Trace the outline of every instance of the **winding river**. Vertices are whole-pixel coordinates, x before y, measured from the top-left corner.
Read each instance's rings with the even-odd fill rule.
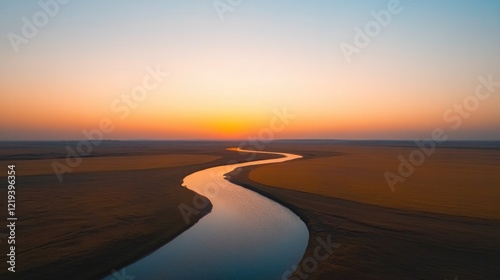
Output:
[[[208,197],[213,206],[212,211],[193,226],[171,241],[147,256],[126,267],[122,275],[135,276],[135,280],[150,279],[236,279],[240,280],[251,279],[282,279],[282,275],[300,262],[307,246],[309,234],[305,225],[299,217],[285,207],[255,192],[229,182],[223,175],[233,170],[246,166],[276,163],[301,158],[299,155],[282,153],[258,152],[282,155],[283,157],[275,159],[253,161],[210,168],[196,172],[184,178],[183,185],[199,194]],[[109,275],[105,280],[114,280],[117,276]],[[241,152],[256,152],[242,150],[232,149]]]

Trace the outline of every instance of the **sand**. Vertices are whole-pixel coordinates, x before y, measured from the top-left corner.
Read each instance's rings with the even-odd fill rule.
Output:
[[[66,167],[58,167],[58,164],[54,170],[53,163],[64,165],[72,169],[71,173],[87,173],[113,171],[140,170],[173,167],[178,167],[204,163],[216,160],[220,158],[219,156],[205,155],[181,154],[169,154],[167,155],[124,156],[114,156],[92,157],[82,158],[81,163],[77,167],[72,167],[66,163],[66,159],[49,159],[27,160],[16,160],[15,163],[18,167],[16,172],[18,176],[38,175],[47,174],[55,174],[55,170],[62,170]],[[0,161],[0,166],[6,166],[10,164],[10,161]],[[8,174],[1,173],[0,177],[6,177]]]
[[[383,174],[388,171],[398,174],[399,155],[409,155],[414,148],[364,147],[337,146],[333,150],[339,155],[292,161],[277,165],[262,166],[253,170],[250,174],[250,179],[263,184],[339,198],[387,207],[410,210],[480,218],[500,219],[500,150],[444,149],[438,149],[419,166],[415,170],[404,182],[396,184],[393,193]]]
[[[177,206],[182,203],[193,206],[193,199],[197,194],[181,186],[181,179],[191,173],[209,167],[226,164],[233,160],[242,161],[249,156],[225,150],[229,146],[237,146],[237,143],[189,142],[112,142],[103,143],[89,158],[84,158],[80,169],[76,168],[74,173],[64,175],[64,181],[60,184],[55,175],[46,168],[45,164],[55,159],[59,160],[65,156],[64,148],[68,143],[56,142],[10,143],[0,143],[0,158],[15,163],[19,171],[16,182],[17,192],[17,254],[16,277],[20,279],[95,279],[117,270],[160,247],[191,226],[211,210],[210,203],[187,225]],[[2,250],[0,279],[7,277],[6,257]],[[6,188],[2,186],[0,208],[6,209]],[[257,158],[271,158],[264,154]]]
[[[381,171],[397,169],[397,155],[407,153],[409,144],[385,143],[310,141],[276,141],[267,146],[268,151],[297,153],[304,156],[303,160],[245,169],[231,180],[257,191],[289,207],[305,221],[310,231],[310,242],[302,263],[314,256],[318,236],[341,244],[327,260],[319,262],[318,267],[308,274],[309,279],[456,279],[500,279],[500,222],[497,218],[499,210],[497,186],[498,148],[487,146],[477,149],[466,149],[461,142],[442,149],[403,184],[397,185],[394,194],[381,178]],[[17,232],[18,248],[18,279],[95,279],[136,260],[174,238],[210,211],[209,205],[189,224],[185,223],[177,208],[180,203],[190,204],[196,194],[182,187],[180,180],[192,172],[213,166],[227,164],[232,160],[243,161],[249,156],[225,150],[239,144],[228,142],[181,142],[177,141],[155,142],[138,141],[132,142],[111,141],[103,143],[85,162],[94,162],[84,169],[65,175],[63,184],[51,172],[35,175],[20,175],[17,179],[18,192],[17,203],[19,220]],[[45,161],[64,159],[66,142],[0,143],[0,160],[14,162],[21,171]],[[6,208],[5,187],[1,187],[0,208]],[[3,267],[0,278],[5,278],[6,262],[3,253],[0,258]],[[455,186],[453,191],[447,188],[448,184]],[[270,157],[260,154],[256,159]],[[116,169],[110,168],[109,164],[116,164]]]
[[[283,204],[298,214],[306,223],[310,231],[310,239],[307,251],[299,267],[310,264],[303,262],[314,257],[314,250],[318,245],[316,238],[320,237],[325,240],[330,236],[333,242],[341,244],[327,260],[318,262],[318,267],[307,273],[307,279],[456,279],[500,279],[500,221],[497,216],[500,211],[499,196],[498,149],[460,149],[456,146],[441,148],[403,184],[393,193],[383,179],[382,172],[389,168],[397,168],[397,155],[404,154],[414,148],[404,147],[410,144],[365,143],[345,143],[294,141],[276,141],[267,148],[273,151],[296,153],[303,155],[305,159],[265,166],[250,167],[230,179],[233,183],[241,184]],[[292,279],[305,279],[297,272]]]

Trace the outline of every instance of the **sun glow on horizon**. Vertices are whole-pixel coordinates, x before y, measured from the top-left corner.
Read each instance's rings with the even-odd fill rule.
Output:
[[[500,80],[500,38],[490,35],[500,33],[499,3],[487,0],[478,6],[473,0],[457,3],[448,0],[437,3],[430,1],[404,2],[405,9],[348,64],[339,47],[340,42],[352,42],[356,26],[362,26],[372,19],[370,11],[384,8],[388,1],[362,1],[358,3],[315,1],[277,1],[272,3],[256,0],[240,6],[222,22],[212,7],[192,1],[150,1],[147,5],[129,1],[103,3],[96,1],[76,2],[68,5],[15,55],[8,40],[0,42],[0,88],[2,99],[0,114],[0,140],[81,139],[81,130],[97,128],[102,119],[111,119],[116,129],[108,135],[108,139],[247,139],[268,126],[276,111],[285,108],[295,116],[275,138],[409,139],[426,136],[436,127],[449,127],[443,116],[445,112],[475,92],[479,76],[493,75],[495,81]],[[494,94],[465,119],[459,130],[449,129],[450,137],[460,139],[500,139],[500,95]],[[20,18],[37,10],[37,3],[1,3],[0,15],[5,23],[0,28],[3,33],[18,32],[22,26]],[[158,67],[170,75],[148,91],[145,98],[132,102],[126,99],[151,74],[147,67]]]

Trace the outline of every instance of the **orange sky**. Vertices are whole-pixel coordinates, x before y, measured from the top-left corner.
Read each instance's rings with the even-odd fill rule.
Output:
[[[97,4],[76,3],[69,5],[16,54],[7,39],[0,43],[0,90],[2,98],[0,114],[0,140],[82,139],[81,130],[98,128],[102,118],[110,118],[117,128],[106,137],[112,139],[241,139],[260,133],[275,116],[272,111],[285,108],[296,116],[275,138],[409,139],[428,136],[436,126],[448,129],[450,137],[460,139],[500,139],[500,89],[474,111],[455,132],[443,118],[443,112],[473,93],[480,75],[493,75],[495,80],[500,80],[500,39],[486,35],[500,32],[499,18],[486,7],[471,8],[465,4],[451,12],[448,19],[436,17],[432,3],[423,4],[393,23],[349,64],[338,49],[340,41],[352,41],[355,26],[361,26],[370,20],[370,10],[384,7],[383,3],[366,2],[366,7],[346,4],[335,7],[316,3],[279,6],[282,12],[279,19],[273,16],[276,11],[260,5],[258,1],[238,8],[229,18],[221,22],[211,7],[197,7],[193,4],[168,4],[158,2],[148,8],[128,1],[121,5],[111,4],[114,13],[87,13],[85,9]],[[169,75],[142,100],[128,107],[126,118],[113,107],[114,101],[123,107],[122,95],[129,95],[149,75],[146,68],[158,66]],[[4,8],[0,14],[6,23],[0,28],[3,34],[19,31],[23,23],[18,19],[37,11],[37,5],[23,3]]]

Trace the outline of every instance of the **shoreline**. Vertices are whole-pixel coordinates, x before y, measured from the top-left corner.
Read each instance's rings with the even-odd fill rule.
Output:
[[[237,166],[232,166],[236,164],[236,163],[231,162],[227,164],[218,165],[214,167],[209,167],[204,169],[200,169],[188,175],[182,180],[183,186],[195,192],[200,196],[207,197],[207,193],[203,191],[203,187],[197,187],[213,180],[220,180],[229,183],[227,179],[228,170],[231,172],[236,171],[241,167]],[[190,271],[189,266],[185,267],[182,265],[187,262],[178,263],[174,260],[179,257],[177,251],[173,251],[170,253],[162,252],[164,246],[170,244],[167,242],[147,255],[131,262],[132,266],[128,267],[128,265],[123,266],[128,275],[140,277],[151,277],[155,275],[150,272],[161,274],[161,270],[155,271],[154,267],[149,267],[144,274],[139,268],[140,264],[134,266],[134,263],[140,262],[145,265],[152,263],[161,263],[162,259],[166,257],[172,260],[172,264],[167,265],[168,267],[175,265],[174,267],[178,267],[180,274],[173,272],[171,276],[182,277],[182,271]],[[283,158],[283,161],[293,160],[300,155],[257,151],[249,150],[241,150],[227,149],[230,151],[237,151],[233,154],[238,154],[238,152],[248,155],[252,155],[252,160],[245,160],[238,163],[243,167],[248,164],[257,166],[275,163],[273,162],[264,162],[278,160],[279,163]],[[204,227],[198,227],[194,232],[191,230],[190,234],[187,234],[188,238],[186,236],[178,235],[171,240],[181,239],[176,243],[177,250],[182,250],[182,248],[190,252],[198,250],[198,246],[194,247],[190,244],[198,244],[199,242],[196,237],[191,235],[196,234],[201,235],[201,244],[206,244],[206,242],[211,242],[211,240],[206,239],[207,234]],[[300,249],[295,256],[297,264],[303,256],[304,250],[307,245],[309,233],[303,221],[293,217],[295,213],[292,211],[287,213],[291,220],[285,225],[294,225],[294,223],[300,223],[301,228],[304,233],[303,237],[300,241]],[[238,188],[238,191],[250,194],[257,199],[262,200],[276,208],[280,208],[286,211],[287,207],[275,202],[274,200],[269,200],[252,191],[249,193],[244,186],[233,186],[234,188]],[[212,206],[212,210],[208,212],[217,217],[219,217],[221,211],[213,211],[214,207],[218,205],[220,207],[218,198],[213,198],[208,194],[208,199]],[[239,229],[237,221],[232,221],[231,224],[236,225],[228,228],[229,230],[220,231],[217,235],[223,235],[226,233],[232,233],[232,228],[239,232]],[[205,172],[204,177],[206,181],[202,183],[196,183],[199,181],[191,179],[191,175],[201,173]],[[232,203],[239,206],[232,208],[234,210],[240,210],[240,206],[246,206],[242,197],[236,200],[233,198]],[[287,267],[288,263],[283,266],[278,266],[274,269],[275,273],[272,275],[280,274],[283,267]],[[213,168],[219,168],[214,174],[219,174],[216,179],[213,177],[208,175]],[[257,154],[266,154],[267,157],[273,157],[271,158],[258,158],[254,156]],[[193,262],[196,263],[197,261],[206,262],[202,259],[198,259],[193,254]],[[182,259],[187,261],[188,264],[189,262],[191,254],[182,257]],[[246,237],[240,239],[243,245],[248,242]],[[266,225],[271,229],[273,229],[275,225],[267,223]],[[275,250],[270,250],[270,253],[279,252],[279,247]],[[245,217],[244,220],[250,221],[252,217]],[[208,216],[204,215],[197,220],[198,221]],[[274,211],[269,210],[265,213],[274,213]],[[262,263],[267,266],[269,262],[266,261]],[[147,257],[153,253],[153,258],[149,258]],[[228,211],[232,213],[231,209],[224,209]],[[209,216],[207,221],[212,221]],[[221,240],[219,241],[223,243],[227,241]],[[210,270],[215,269],[211,265]],[[107,277],[112,278],[108,273]],[[206,230],[210,233],[210,228]],[[253,209],[252,205],[249,209]],[[287,248],[285,252],[289,252]],[[251,271],[257,271],[260,269],[254,270]],[[292,244],[296,243],[294,240]],[[265,280],[268,277],[264,277]],[[251,211],[246,212],[251,213]],[[160,254],[155,253],[160,252]]]
[[[200,221],[204,217],[212,212],[213,205],[210,199],[194,191],[190,190],[196,195],[194,196],[200,196],[204,198],[209,202],[209,206],[199,211],[201,212],[196,216],[196,219],[193,223],[188,225],[186,228],[179,230],[176,234],[168,236],[142,249],[143,253],[138,253],[138,258],[137,256],[124,258],[125,260],[114,270],[118,271],[150,255],[182,234],[188,230]],[[257,161],[284,157],[282,155],[270,154],[266,152],[262,152],[262,153],[257,150],[255,154],[261,154],[265,156],[263,158],[259,158],[259,155],[256,155],[255,159],[249,161],[243,160],[239,160],[235,163],[241,163]],[[179,187],[187,189],[183,184],[183,179],[192,174],[203,170],[212,168],[220,166],[224,166],[228,164],[217,164],[213,165],[204,167],[191,172],[182,178],[179,182]],[[97,276],[101,279],[110,275],[110,273],[103,274]],[[202,165],[206,165],[212,163],[219,162],[222,158]],[[248,153],[252,153],[250,150]],[[230,172],[229,173],[233,172],[234,170]],[[247,152],[246,150],[243,152]]]
[[[212,210],[213,206],[210,201],[206,197],[202,196],[209,201],[209,206],[203,209],[199,210],[201,212],[196,216],[196,220],[191,224],[172,235],[165,236],[165,238],[158,240],[154,242],[148,246],[140,248],[143,249],[133,256],[125,257],[118,267],[107,273],[103,273],[96,276],[98,279],[102,279],[110,275],[112,271],[119,271],[132,264],[150,255],[163,246],[167,244],[192,227],[200,221],[204,217],[209,214]],[[200,194],[196,194],[200,196]]]
[[[19,253],[19,264],[24,264],[15,276],[25,279],[37,279],[47,277],[85,279],[109,276],[113,269],[117,271],[147,256],[176,238],[212,211],[212,203],[195,217],[189,225],[180,229],[179,225],[186,225],[176,220],[177,203],[189,201],[199,194],[190,190],[187,193],[181,181],[190,174],[208,168],[227,165],[232,159],[239,163],[248,161],[248,153],[237,153],[225,150],[226,145],[220,145],[202,153],[221,157],[214,161],[177,167],[122,171],[109,171],[98,173],[76,173],[69,175],[64,184],[55,184],[54,175],[20,176],[22,216],[29,218],[22,221],[20,235],[24,250]],[[313,256],[317,236],[325,239],[329,234],[335,243],[341,244],[329,259],[320,263],[318,268],[308,279],[338,278],[343,279],[444,279],[457,276],[461,279],[499,279],[500,275],[496,265],[500,259],[500,220],[494,220],[385,207],[301,190],[288,189],[277,184],[261,184],[249,178],[249,174],[252,170],[265,167],[260,165],[242,167],[237,175],[234,170],[223,175],[227,180],[264,196],[289,209],[304,222],[309,232],[308,244],[300,265],[305,258]],[[336,148],[311,147],[298,152],[293,146],[281,144],[268,147],[280,153],[292,153],[304,156],[299,161],[317,158],[347,155]],[[283,157],[279,155],[256,154],[255,160]],[[195,148],[180,150],[190,154],[199,154]],[[159,154],[152,147],[140,153]],[[178,153],[178,147],[170,147],[173,152]],[[303,279],[296,272],[293,279]],[[104,150],[100,155],[109,154],[110,150]],[[37,238],[28,238],[38,231]],[[286,167],[284,172],[278,173],[286,176],[288,171]],[[339,172],[336,176],[351,176]],[[52,196],[44,196],[48,191]],[[41,196],[47,200],[37,200]],[[65,232],[69,228],[74,232]]]
[[[176,207],[182,202],[189,205],[198,194],[182,186],[182,180],[188,175],[203,169],[224,165],[231,161],[244,162],[247,155],[221,150],[214,146],[214,150],[209,153],[221,157],[214,161],[177,167],[136,170],[68,174],[63,184],[57,184],[57,178],[51,174],[43,175],[20,176],[18,184],[25,186],[21,191],[22,216],[31,218],[23,220],[19,226],[24,230],[18,233],[22,250],[18,254],[19,268],[15,276],[24,279],[57,278],[86,279],[101,279],[147,256],[176,238],[212,211],[212,202],[197,215],[191,215],[191,222],[187,225]],[[48,190],[54,194],[49,200],[36,200]],[[255,159],[266,159],[275,157],[268,155],[258,155]],[[41,233],[35,239],[30,238],[36,231]],[[187,151],[193,155],[199,148]],[[0,277],[7,276],[5,270],[0,273]]]
[[[296,214],[306,225],[310,234],[307,248],[299,267],[304,265],[303,261],[308,257],[312,257],[317,246],[317,238],[325,239],[331,234],[333,242],[341,244],[326,261],[319,263],[317,270],[308,275],[307,279],[324,279],[330,277],[342,279],[370,280],[381,279],[445,279],[456,275],[470,279],[498,278],[500,274],[495,268],[500,251],[498,232],[500,221],[398,209],[373,205],[310,193],[261,184],[250,179],[248,175],[256,167],[250,166],[236,175],[229,173],[229,181],[254,191],[286,207]],[[296,271],[290,276],[294,279],[305,279]],[[464,266],[462,260],[467,260],[475,265]],[[460,232],[469,230],[476,233],[471,235]],[[409,256],[403,252],[412,252],[414,256]]]
[[[212,208],[210,201],[206,208],[200,209],[198,214],[191,216],[191,220],[189,224],[181,223],[174,224],[169,227],[159,224],[152,228],[144,228],[144,233],[139,236],[135,235],[130,235],[129,232],[122,232],[118,228],[116,234],[124,237],[115,239],[98,248],[88,251],[83,251],[75,252],[68,257],[65,257],[63,262],[51,262],[35,266],[28,269],[18,271],[15,276],[24,279],[33,279],[48,278],[58,276],[62,278],[75,279],[101,279],[109,275],[114,271],[119,271],[128,265],[147,256],[165,244],[171,241],[194,225],[205,216],[211,212]],[[145,216],[140,218],[139,225],[132,222],[125,221],[126,224],[133,223],[131,227],[142,227],[143,222],[154,223],[159,220],[168,219],[171,213],[161,211],[166,209],[155,208]],[[162,177],[168,180],[168,169],[160,168],[154,169],[134,171],[138,174],[160,174],[155,176]],[[179,173],[185,173],[185,169],[191,171],[201,169],[221,163],[217,161],[189,166]],[[21,264],[29,261],[20,252],[19,259]],[[96,238],[92,234],[88,234],[81,242]],[[179,188],[183,188],[181,184],[182,180],[176,180]],[[164,197],[165,202],[169,203],[169,197]],[[118,175],[125,173],[122,171],[114,173]],[[200,194],[192,192],[193,197]],[[117,230],[111,228],[112,233]],[[168,187],[167,183],[162,187]],[[160,175],[165,172],[164,176]]]

